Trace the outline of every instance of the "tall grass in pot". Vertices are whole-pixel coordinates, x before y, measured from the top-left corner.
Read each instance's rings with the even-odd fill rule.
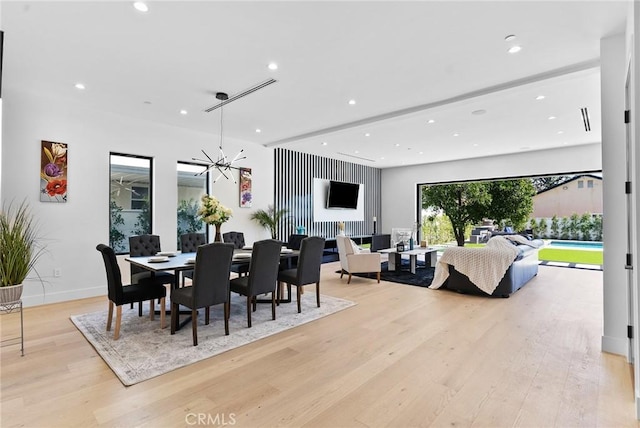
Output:
[[[23,282],[32,271],[40,278],[34,266],[45,250],[39,240],[39,226],[32,213],[27,202],[24,201],[18,205],[11,203],[3,206],[0,212],[0,302],[10,302],[19,300],[22,293]]]

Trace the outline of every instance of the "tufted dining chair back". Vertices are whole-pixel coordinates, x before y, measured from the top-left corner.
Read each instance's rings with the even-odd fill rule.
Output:
[[[198,247],[202,245],[206,244],[206,237],[204,233],[187,233],[181,235],[181,248],[180,248],[183,253],[190,252],[197,252]]]
[[[231,231],[223,234],[223,242],[228,243],[233,243],[236,249],[240,249],[244,247],[245,246],[245,242],[244,235],[242,232]]]
[[[134,257],[139,256],[153,256],[161,251],[160,238],[158,235],[145,234],[143,235],[138,235],[129,237],[130,256]],[[143,272],[147,272],[145,269],[131,264],[131,273],[132,275]]]

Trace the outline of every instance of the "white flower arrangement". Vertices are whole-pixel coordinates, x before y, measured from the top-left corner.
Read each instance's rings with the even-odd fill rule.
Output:
[[[201,197],[202,205],[198,210],[198,214],[205,223],[212,225],[220,225],[230,219],[233,214],[232,210],[222,205],[216,197],[205,194]]]

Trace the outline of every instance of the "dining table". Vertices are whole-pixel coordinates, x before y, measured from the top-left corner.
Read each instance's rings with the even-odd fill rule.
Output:
[[[133,256],[125,257],[125,261],[154,273],[165,271],[174,271],[175,280],[171,287],[172,290],[180,287],[179,273],[182,271],[191,270],[195,268],[196,252],[177,252],[160,252],[153,256]],[[232,260],[232,264],[240,264],[244,263],[249,264],[251,259],[251,246],[235,249]],[[281,265],[283,261],[287,264],[286,268],[290,268],[292,259],[299,256],[300,251],[290,249],[283,247],[280,255]],[[191,321],[188,319],[182,322],[181,326]],[[191,311],[180,312],[189,315]]]

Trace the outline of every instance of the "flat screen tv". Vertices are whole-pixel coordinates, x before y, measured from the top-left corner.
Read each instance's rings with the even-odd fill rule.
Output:
[[[327,209],[357,209],[358,195],[360,186],[359,184],[334,181],[330,181],[327,198]]]

